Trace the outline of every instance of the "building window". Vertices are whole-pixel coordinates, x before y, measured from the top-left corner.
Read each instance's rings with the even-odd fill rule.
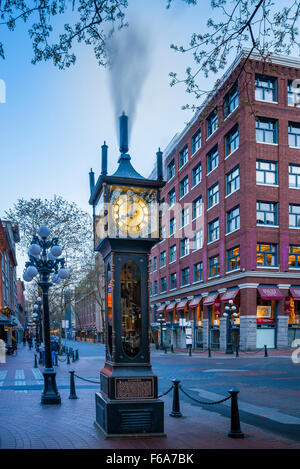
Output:
[[[189,239],[187,238],[185,238],[180,241],[180,253],[181,257],[185,256],[189,254]]]
[[[236,83],[225,97],[224,100],[224,110],[225,118],[235,110],[238,106],[238,87]]]
[[[277,245],[275,244],[269,244],[257,243],[257,266],[261,266],[272,267],[277,266]]]
[[[192,185],[193,187],[197,185],[197,184],[201,182],[202,171],[201,167],[201,163],[199,163],[193,168],[192,173]]]
[[[300,148],[300,124],[298,123],[293,123],[289,122],[288,133],[289,146],[291,147]]]
[[[170,263],[174,262],[175,260],[176,262],[176,245],[174,245],[170,247],[169,252]]]
[[[276,78],[264,76],[262,75],[256,75],[256,80],[255,99],[258,100],[270,102],[276,102],[277,100],[277,88],[276,84],[277,82]]]
[[[292,164],[290,164],[289,167],[289,187],[292,188],[300,188],[300,165]]]
[[[208,208],[210,208],[219,203],[219,183],[216,183],[208,189]]]
[[[181,181],[180,182],[180,198],[184,197],[188,192],[188,176],[187,176]]]
[[[210,257],[209,260],[209,278],[214,277],[220,274],[220,266],[219,255],[215,255],[217,256]]]
[[[215,146],[207,155],[207,173],[209,173],[215,169],[218,165],[218,146]]]
[[[200,129],[193,135],[192,140],[192,154],[193,154],[201,148],[201,129]]]
[[[203,280],[203,263],[202,261],[195,264],[194,263],[193,270],[193,281],[196,282]]]
[[[234,192],[240,188],[240,177],[239,166],[238,166],[234,168],[226,175],[226,195],[229,195]]]
[[[181,286],[184,286],[189,284],[190,282],[190,271],[189,267],[187,267],[181,270]]]
[[[166,264],[166,251],[164,251],[160,253],[160,267],[164,267]]]
[[[290,106],[294,106],[298,107],[300,104],[300,84],[299,82],[295,80],[295,87],[291,86],[293,85],[293,80],[289,80],[288,83],[288,105]]]
[[[181,214],[181,228],[189,224],[189,207],[185,207],[187,208],[182,209]]]
[[[276,144],[277,142],[277,124],[276,120],[272,119],[264,118],[258,118],[256,121],[256,141],[259,143],[269,143]]]
[[[227,229],[227,233],[229,233],[236,230],[240,228],[240,207],[238,206],[228,211],[227,210],[226,219]]]
[[[289,248],[289,259],[288,261],[289,267],[296,268],[300,268],[300,246],[292,245],[290,245]]]
[[[216,108],[207,118],[206,120],[207,124],[207,138],[211,135],[217,130],[218,126],[218,116]]]
[[[257,224],[268,225],[278,225],[278,204],[276,203],[271,202],[257,201],[256,207],[257,209]]]
[[[168,180],[171,180],[175,175],[175,163],[174,159],[169,163],[168,168]]]
[[[179,156],[179,169],[183,167],[187,162],[188,160],[188,147],[187,145],[180,151]]]
[[[149,272],[152,273],[153,266],[152,265],[152,259],[150,259],[149,262]]]
[[[300,205],[289,204],[289,227],[294,228],[300,228]]]
[[[161,293],[167,291],[167,284],[166,277],[162,277],[160,281],[161,289]]]
[[[202,248],[203,246],[203,231],[204,230],[200,229],[196,231],[193,236],[193,249],[194,251]]]
[[[227,250],[227,271],[230,271],[235,270],[240,268],[240,247],[238,246]]]
[[[193,203],[193,219],[195,219],[201,216],[202,214],[202,198],[201,196],[194,200]]]
[[[208,223],[208,241],[210,242],[215,241],[219,239],[219,220],[218,218],[212,221],[213,222]]]
[[[158,283],[156,279],[153,283],[153,294],[156,295],[158,294]]]
[[[170,236],[174,235],[174,234],[176,231],[176,218],[174,217],[170,219]]]
[[[173,206],[175,203],[176,199],[175,188],[173,188],[168,194],[168,196],[169,208]]]
[[[277,163],[272,161],[258,160],[256,160],[256,184],[276,185],[277,183]]]
[[[238,125],[235,125],[231,131],[225,136],[225,154],[226,158],[228,156],[239,147],[239,129]]]
[[[155,255],[153,258],[153,271],[154,273],[157,269],[157,258]]]
[[[170,289],[176,289],[177,287],[177,277],[176,273],[172,273],[171,275],[170,273]]]

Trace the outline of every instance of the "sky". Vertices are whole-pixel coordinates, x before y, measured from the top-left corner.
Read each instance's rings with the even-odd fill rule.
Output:
[[[61,71],[50,62],[31,65],[33,55],[31,41],[25,28],[21,23],[14,32],[1,29],[1,36],[6,52],[6,59],[0,61],[0,79],[6,83],[6,102],[0,105],[0,171],[1,181],[0,204],[0,218],[4,218],[5,210],[12,208],[18,198],[52,198],[55,194],[77,203],[79,207],[91,213],[91,208],[88,204],[89,194],[88,172],[93,168],[97,180],[100,170],[101,145],[105,139],[109,147],[109,174],[116,170],[119,154],[116,127],[116,112],[111,93],[112,75],[109,70],[98,65],[91,48],[85,45],[76,46],[77,63],[69,69]],[[184,85],[170,86],[169,72],[176,71],[183,77],[186,66],[191,64],[191,57],[171,50],[169,44],[187,45],[192,32],[202,32],[208,18],[212,13],[209,0],[201,1],[198,6],[189,6],[181,0],[175,0],[170,9],[166,11],[167,0],[129,0],[127,19],[132,26],[137,25],[147,43],[148,53],[146,63],[141,59],[144,80],[137,74],[139,83],[132,79],[130,92],[139,90],[134,120],[131,124],[131,135],[129,149],[135,169],[147,178],[153,168],[158,147],[163,150],[177,132],[183,129],[192,116],[192,111],[182,111],[181,106],[187,103],[194,104],[192,96],[186,94]],[[201,88],[210,90],[218,76],[200,79]],[[124,50],[124,64],[130,66],[131,54]],[[121,85],[123,74],[118,75],[113,79],[114,86]]]

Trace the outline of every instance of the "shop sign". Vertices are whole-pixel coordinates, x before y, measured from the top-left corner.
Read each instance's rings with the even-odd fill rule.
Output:
[[[268,318],[258,318],[257,321],[257,323],[262,323],[260,324],[264,323],[263,324],[275,323],[275,320],[271,318],[272,319]]]

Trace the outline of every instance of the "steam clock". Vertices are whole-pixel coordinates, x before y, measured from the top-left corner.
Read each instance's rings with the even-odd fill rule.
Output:
[[[120,118],[120,148],[119,167],[113,175],[107,176],[107,144],[102,145],[102,171],[95,186],[94,175],[91,169],[90,176],[91,197],[89,201],[93,208],[95,250],[101,253],[105,262],[106,328],[106,358],[104,366],[100,372],[100,392],[96,393],[96,425],[106,437],[164,436],[164,403],[158,399],[158,382],[150,363],[149,324],[149,315],[148,260],[151,249],[160,239],[160,191],[164,184],[162,173],[162,152],[157,152],[157,180],[147,179],[138,174],[131,165],[128,150],[128,117],[123,114]]]

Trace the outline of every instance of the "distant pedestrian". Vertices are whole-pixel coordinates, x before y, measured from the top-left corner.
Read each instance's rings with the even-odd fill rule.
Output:
[[[43,342],[41,342],[39,349],[40,350],[42,362],[45,367],[45,347]]]
[[[53,365],[55,362],[55,357],[58,353],[59,346],[58,345],[57,341],[53,339],[52,338],[51,345],[52,362]]]
[[[30,351],[32,348],[32,337],[30,334],[27,339],[28,344]]]
[[[23,336],[22,341],[23,342],[23,346],[27,345],[26,344],[26,338],[27,337]]]

